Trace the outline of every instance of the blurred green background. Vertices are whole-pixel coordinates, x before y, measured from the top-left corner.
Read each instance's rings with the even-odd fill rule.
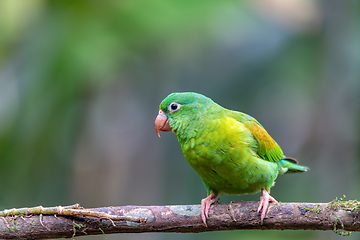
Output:
[[[261,123],[282,147],[286,155],[297,158],[301,164],[309,166],[312,170],[307,173],[280,176],[271,194],[279,201],[327,202],[345,194],[348,199],[360,199],[359,182],[360,48],[360,2],[356,0],[295,0],[205,1],[121,0],[92,1],[0,0],[0,170],[0,209],[40,205],[47,206],[66,205],[78,202],[85,207],[136,204],[140,205],[199,204],[206,193],[200,178],[184,159],[174,134],[164,132],[160,140],[154,132],[154,122],[161,100],[173,91],[195,91],[210,97],[220,105],[252,115]],[[107,235],[108,239],[248,239],[341,239],[334,232],[296,231],[233,231],[196,234],[137,234]],[[241,196],[221,196],[221,202],[259,199],[260,194]],[[78,239],[106,239],[105,235]],[[350,239],[360,239],[360,233],[354,233]]]

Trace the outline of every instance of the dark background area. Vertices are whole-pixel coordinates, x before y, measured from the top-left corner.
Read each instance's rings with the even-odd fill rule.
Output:
[[[286,155],[297,158],[300,163],[311,168],[308,173],[281,175],[271,193],[280,202],[327,202],[344,195],[349,199],[360,199],[359,182],[360,49],[360,2],[356,0],[316,0],[190,1],[135,0],[131,1],[91,1],[1,0],[0,5],[0,172],[0,209],[41,205],[45,206],[68,205],[78,202],[85,207],[116,205],[148,205],[197,204],[207,195],[200,178],[184,159],[174,133],[162,133],[160,140],[154,132],[154,122],[160,102],[171,92],[190,91],[202,93],[227,108],[248,113],[260,121],[282,148]],[[107,235],[108,239],[236,239],[341,239],[335,233],[318,231],[234,231],[196,234],[137,234]],[[260,199],[260,194],[237,196],[220,196],[222,202]],[[106,239],[105,235],[78,239]],[[359,239],[360,235],[355,232],[350,239]]]

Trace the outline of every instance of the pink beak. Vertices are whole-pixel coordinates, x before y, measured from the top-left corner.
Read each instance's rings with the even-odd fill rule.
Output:
[[[169,124],[168,118],[167,117],[162,110],[159,110],[159,114],[157,116],[155,120],[155,130],[158,136],[160,137],[160,135],[159,130],[164,131],[170,131],[172,130]]]

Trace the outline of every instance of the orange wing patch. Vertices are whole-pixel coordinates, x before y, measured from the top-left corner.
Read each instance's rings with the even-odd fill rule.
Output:
[[[283,157],[283,153],[280,147],[267,132],[256,120],[252,120],[248,121],[245,121],[244,124],[251,132],[258,143],[258,147],[256,152],[262,159],[270,161],[275,161],[279,160]]]

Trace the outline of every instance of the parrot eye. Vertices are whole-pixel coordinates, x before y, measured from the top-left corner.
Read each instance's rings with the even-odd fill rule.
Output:
[[[171,113],[175,112],[179,110],[181,106],[181,104],[174,102],[173,102],[169,104],[168,109],[170,113]]]

